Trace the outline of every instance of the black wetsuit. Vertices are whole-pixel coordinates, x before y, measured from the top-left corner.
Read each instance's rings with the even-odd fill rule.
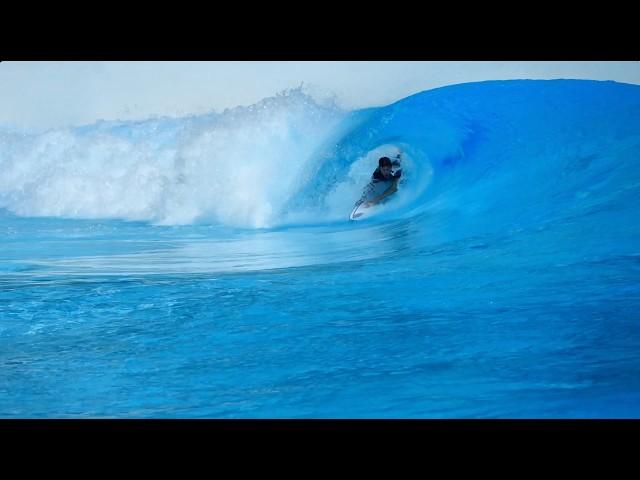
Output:
[[[379,166],[378,166],[372,175],[372,181],[373,183],[377,183],[381,181],[388,182],[390,182],[394,180],[393,171],[392,173],[389,177],[385,177],[382,173]]]

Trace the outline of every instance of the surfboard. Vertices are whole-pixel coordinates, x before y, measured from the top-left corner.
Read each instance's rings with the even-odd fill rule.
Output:
[[[363,216],[365,212],[361,211],[358,211],[362,208],[363,211],[366,207],[364,207],[364,203],[358,203],[360,204],[356,204],[351,213],[349,217],[350,220],[355,220]]]
[[[365,202],[363,202],[355,205],[349,217],[350,220],[361,220],[370,217],[376,213],[381,208],[381,204],[369,206],[369,207],[365,206]]]

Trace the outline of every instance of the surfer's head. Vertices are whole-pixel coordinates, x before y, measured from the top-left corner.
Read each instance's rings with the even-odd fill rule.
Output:
[[[392,167],[392,163],[390,159],[391,158],[384,156],[386,157],[383,157],[379,158],[379,167],[383,168],[381,167],[387,166],[390,168]]]
[[[379,169],[383,176],[385,177],[389,177],[391,176],[392,164],[391,160],[387,157],[383,157],[379,158]]]

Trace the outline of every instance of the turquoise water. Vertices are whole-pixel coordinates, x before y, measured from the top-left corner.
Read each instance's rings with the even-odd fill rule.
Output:
[[[487,82],[459,85],[423,92],[385,107],[353,112],[318,104],[298,91],[220,114],[139,122],[109,122],[33,135],[0,133],[0,418],[636,418],[640,417],[640,87],[616,83],[560,80]],[[377,215],[357,223],[346,220],[380,155],[403,151],[403,183],[396,197]]]

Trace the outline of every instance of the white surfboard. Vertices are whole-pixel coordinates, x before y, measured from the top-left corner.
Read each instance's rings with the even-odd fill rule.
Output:
[[[364,215],[364,211],[367,207],[364,207],[364,203],[358,203],[360,204],[356,204],[351,213],[349,217],[350,220],[356,220],[363,216]]]
[[[382,205],[376,205],[366,206],[365,201],[356,205],[353,209],[350,215],[350,220],[360,220],[371,217],[377,213],[380,209]]]

